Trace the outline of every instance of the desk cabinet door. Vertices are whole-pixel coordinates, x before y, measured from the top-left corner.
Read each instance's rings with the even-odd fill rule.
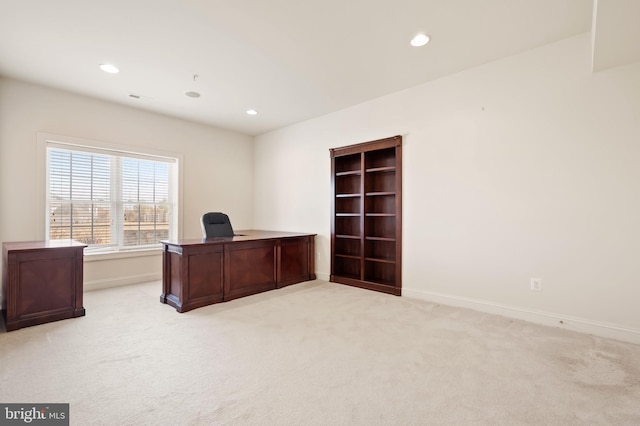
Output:
[[[277,287],[283,287],[292,284],[312,279],[311,274],[312,274],[310,264],[312,261],[310,258],[310,241],[312,237],[303,237],[301,238],[282,239],[280,250],[280,279]]]
[[[277,281],[276,270],[276,241],[272,240],[264,241],[250,241],[231,244],[225,246],[225,269],[224,300],[229,300],[274,289]]]
[[[216,247],[217,250],[209,250],[203,253],[195,253],[188,256],[189,265],[188,270],[189,275],[187,297],[190,304],[200,304],[201,302],[220,301],[222,297],[223,288],[222,284],[223,278],[223,252],[221,248]]]
[[[161,302],[175,307],[178,312],[186,312],[193,309],[223,301],[223,250],[221,245],[209,245],[178,247],[165,245],[163,256],[163,293],[160,298]]]

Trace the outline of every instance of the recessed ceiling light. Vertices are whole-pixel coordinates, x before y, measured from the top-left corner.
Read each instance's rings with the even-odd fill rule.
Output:
[[[257,111],[253,109],[250,109],[246,111],[246,114],[250,115],[254,115],[254,116],[258,114],[258,111]]]
[[[189,91],[185,92],[185,95],[192,98],[199,98],[201,96],[200,93],[193,91]]]
[[[420,33],[422,34],[418,34],[411,40],[410,44],[415,47],[418,47],[423,46],[429,42],[431,38],[427,35]]]
[[[119,72],[120,70],[116,67],[114,65],[108,64],[100,64],[99,67],[105,72],[114,74]]]

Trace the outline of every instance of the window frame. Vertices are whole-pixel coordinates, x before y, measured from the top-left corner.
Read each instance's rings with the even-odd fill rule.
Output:
[[[38,133],[38,180],[37,203],[39,215],[38,225],[36,228],[38,239],[48,240],[49,215],[47,213],[48,199],[48,161],[47,148],[51,147],[99,154],[103,154],[148,160],[158,160],[174,164],[170,178],[170,191],[173,195],[172,199],[173,210],[170,221],[170,239],[180,239],[182,235],[182,169],[183,157],[180,153],[164,151],[146,147],[124,145],[46,133]],[[148,245],[144,246],[96,248],[85,250],[85,254],[101,258],[116,258],[140,255],[144,256],[151,252],[159,252],[161,247],[157,245]]]

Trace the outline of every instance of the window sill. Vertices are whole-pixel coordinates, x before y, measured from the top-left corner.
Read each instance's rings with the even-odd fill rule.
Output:
[[[126,251],[113,252],[93,253],[84,253],[84,261],[87,262],[97,261],[112,260],[127,258],[131,258],[151,256],[156,256],[161,255],[163,249],[159,248],[154,248],[150,249],[145,249]]]

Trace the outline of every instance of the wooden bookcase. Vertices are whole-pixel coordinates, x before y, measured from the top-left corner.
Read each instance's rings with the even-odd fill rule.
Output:
[[[397,136],[389,138],[337,148],[330,149],[332,171],[331,264],[331,281],[397,295],[401,295],[402,197],[402,136]]]

